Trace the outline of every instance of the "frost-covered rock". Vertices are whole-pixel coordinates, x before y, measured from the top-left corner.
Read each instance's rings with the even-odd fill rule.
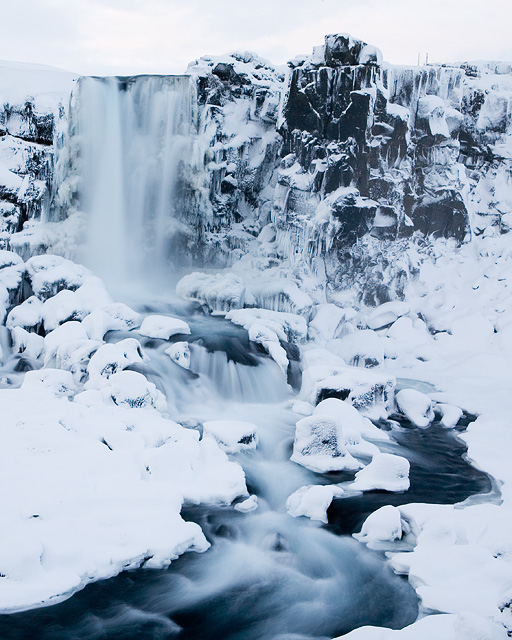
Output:
[[[395,395],[396,404],[399,411],[409,420],[418,427],[426,427],[434,420],[434,413],[431,399],[423,393],[413,389],[402,389]]]
[[[398,301],[393,301],[381,305],[369,314],[367,321],[368,327],[373,330],[382,328],[392,324],[400,317],[404,316],[409,312],[410,308],[407,303]]]
[[[69,321],[60,325],[55,329],[47,334],[44,339],[44,348],[45,352],[44,361],[46,367],[56,355],[59,349],[64,344],[68,342],[75,342],[83,340],[88,340],[88,336],[84,328],[80,322],[76,321]]]
[[[410,463],[406,458],[392,454],[384,453],[379,453],[374,456],[372,460],[367,466],[357,473],[354,481],[350,486],[353,490],[363,491],[382,490],[394,492],[400,492],[407,491],[410,485],[409,478]]]
[[[247,422],[231,420],[216,420],[203,422],[203,431],[204,435],[214,438],[222,449],[228,453],[236,453],[254,450],[258,444],[257,429],[254,424]]]
[[[299,420],[296,425],[294,445],[291,460],[315,472],[324,473],[329,471],[352,470],[360,469],[361,465],[348,451],[345,445],[342,427],[339,421],[328,416],[312,415]]]
[[[322,304],[315,306],[315,313],[314,317],[309,324],[309,331],[311,339],[320,339],[324,341],[331,340],[338,337],[338,332],[346,316],[346,310],[340,308],[333,304]]]
[[[328,522],[327,515],[327,510],[334,498],[343,494],[343,490],[335,485],[309,485],[300,488],[289,497],[286,502],[287,512],[293,517],[305,516],[311,519],[326,523]]]
[[[190,334],[190,327],[185,321],[167,316],[157,315],[148,315],[143,321],[138,331],[142,335],[152,338],[157,338],[167,340],[174,335],[181,334],[185,335]]]

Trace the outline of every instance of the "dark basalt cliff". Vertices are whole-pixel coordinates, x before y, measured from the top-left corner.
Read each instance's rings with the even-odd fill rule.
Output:
[[[194,137],[195,160],[190,163],[181,158],[177,192],[183,204],[177,210],[182,235],[168,244],[183,263],[188,254],[192,263],[223,267],[244,258],[257,268],[304,263],[333,288],[353,286],[357,279],[364,281],[371,303],[399,296],[413,266],[405,260],[403,248],[410,242],[429,244],[434,238],[452,239],[459,244],[471,239],[472,234],[508,232],[512,228],[510,192],[512,147],[512,72],[510,64],[492,63],[398,67],[383,63],[379,49],[346,35],[327,35],[324,46],[289,63],[288,68],[277,68],[249,52],[197,59],[187,70],[196,88],[190,135]],[[80,140],[75,118],[81,106],[78,95],[70,115],[69,134],[60,149],[57,163],[53,163],[51,143],[56,136],[55,118],[62,120],[62,113],[36,114],[29,104],[5,107],[0,115],[0,133],[13,144],[23,144],[23,161],[15,171],[29,188],[24,190],[12,180],[0,185],[0,205],[4,218],[4,246],[16,246],[16,238],[8,239],[30,218],[39,218],[43,203],[52,200],[56,220],[79,211]],[[47,190],[53,165],[58,166],[50,197]]]

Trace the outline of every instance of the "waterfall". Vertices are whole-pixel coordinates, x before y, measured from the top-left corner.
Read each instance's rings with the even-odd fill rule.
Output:
[[[78,116],[81,209],[87,218],[88,235],[82,260],[112,286],[135,280],[153,279],[163,275],[168,264],[179,262],[185,244],[191,240],[191,230],[180,219],[194,197],[194,177],[201,173],[202,156],[196,150],[197,126],[195,83],[187,76],[140,76],[127,78],[82,78],[79,83]]]

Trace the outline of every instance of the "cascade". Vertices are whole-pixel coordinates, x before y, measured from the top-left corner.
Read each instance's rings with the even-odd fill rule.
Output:
[[[111,284],[139,278],[143,275],[154,278],[163,273],[167,264],[178,262],[180,247],[190,230],[180,221],[180,214],[189,200],[184,192],[194,188],[191,184],[201,158],[194,149],[197,126],[195,83],[187,76],[140,76],[125,78],[82,78],[79,83],[78,105],[78,122],[81,171],[80,199],[82,209],[86,216],[88,233],[82,260]]]

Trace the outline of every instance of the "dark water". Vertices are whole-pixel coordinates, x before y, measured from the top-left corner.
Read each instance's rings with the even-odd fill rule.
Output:
[[[53,607],[0,617],[0,637],[14,640],[122,639],[241,640],[309,638],[333,638],[365,623],[400,628],[411,623],[417,617],[417,598],[407,581],[394,575],[378,554],[369,551],[350,538],[335,536],[323,529],[305,522],[299,525],[286,515],[269,512],[247,517],[226,508],[207,512],[199,510],[185,514],[199,521],[214,545],[206,555],[188,554],[175,561],[168,571],[139,570],[125,573],[115,578],[90,585],[67,601]]]
[[[410,473],[410,489],[403,493],[391,493],[383,491],[371,491],[359,496],[335,499],[328,510],[328,517],[332,530],[339,534],[350,534],[359,531],[366,517],[379,508],[385,505],[397,506],[409,503],[454,504],[462,501],[473,495],[489,493],[492,489],[492,484],[488,475],[472,466],[464,458],[467,449],[463,441],[457,438],[457,433],[468,420],[462,420],[457,431],[448,430],[436,421],[425,429],[416,428],[404,418],[397,418],[401,426],[394,426],[390,432],[393,438],[399,446],[392,445],[389,451],[408,458],[411,464]]]
[[[204,406],[207,414],[216,410],[215,401],[231,411],[246,411],[240,418],[258,422],[260,438],[259,449],[250,456],[236,458],[245,468],[249,489],[260,497],[260,509],[248,514],[240,514],[231,507],[199,507],[182,511],[185,519],[198,522],[213,546],[204,554],[187,553],[165,570],[137,570],[123,573],[117,577],[92,584],[59,605],[0,617],[0,640],[155,640],[173,638],[184,640],[318,640],[336,637],[365,624],[400,629],[416,620],[419,602],[408,581],[392,573],[382,554],[369,550],[346,534],[358,531],[366,516],[384,504],[418,502],[455,503],[473,494],[489,492],[491,485],[487,476],[464,462],[465,445],[437,423],[424,430],[413,428],[404,420],[390,428],[395,441],[379,447],[408,457],[411,462],[411,490],[400,495],[377,491],[334,501],[329,510],[329,526],[322,527],[304,518],[293,519],[285,513],[285,498],[304,484],[346,481],[344,474],[316,475],[289,461],[296,416],[283,407],[290,395],[276,364],[254,351],[245,331],[221,319],[190,316],[193,372],[181,369],[163,353],[166,342],[142,340],[151,360],[143,366],[145,375],[159,385],[168,398],[171,415]],[[115,341],[135,333],[112,332],[108,339]]]

